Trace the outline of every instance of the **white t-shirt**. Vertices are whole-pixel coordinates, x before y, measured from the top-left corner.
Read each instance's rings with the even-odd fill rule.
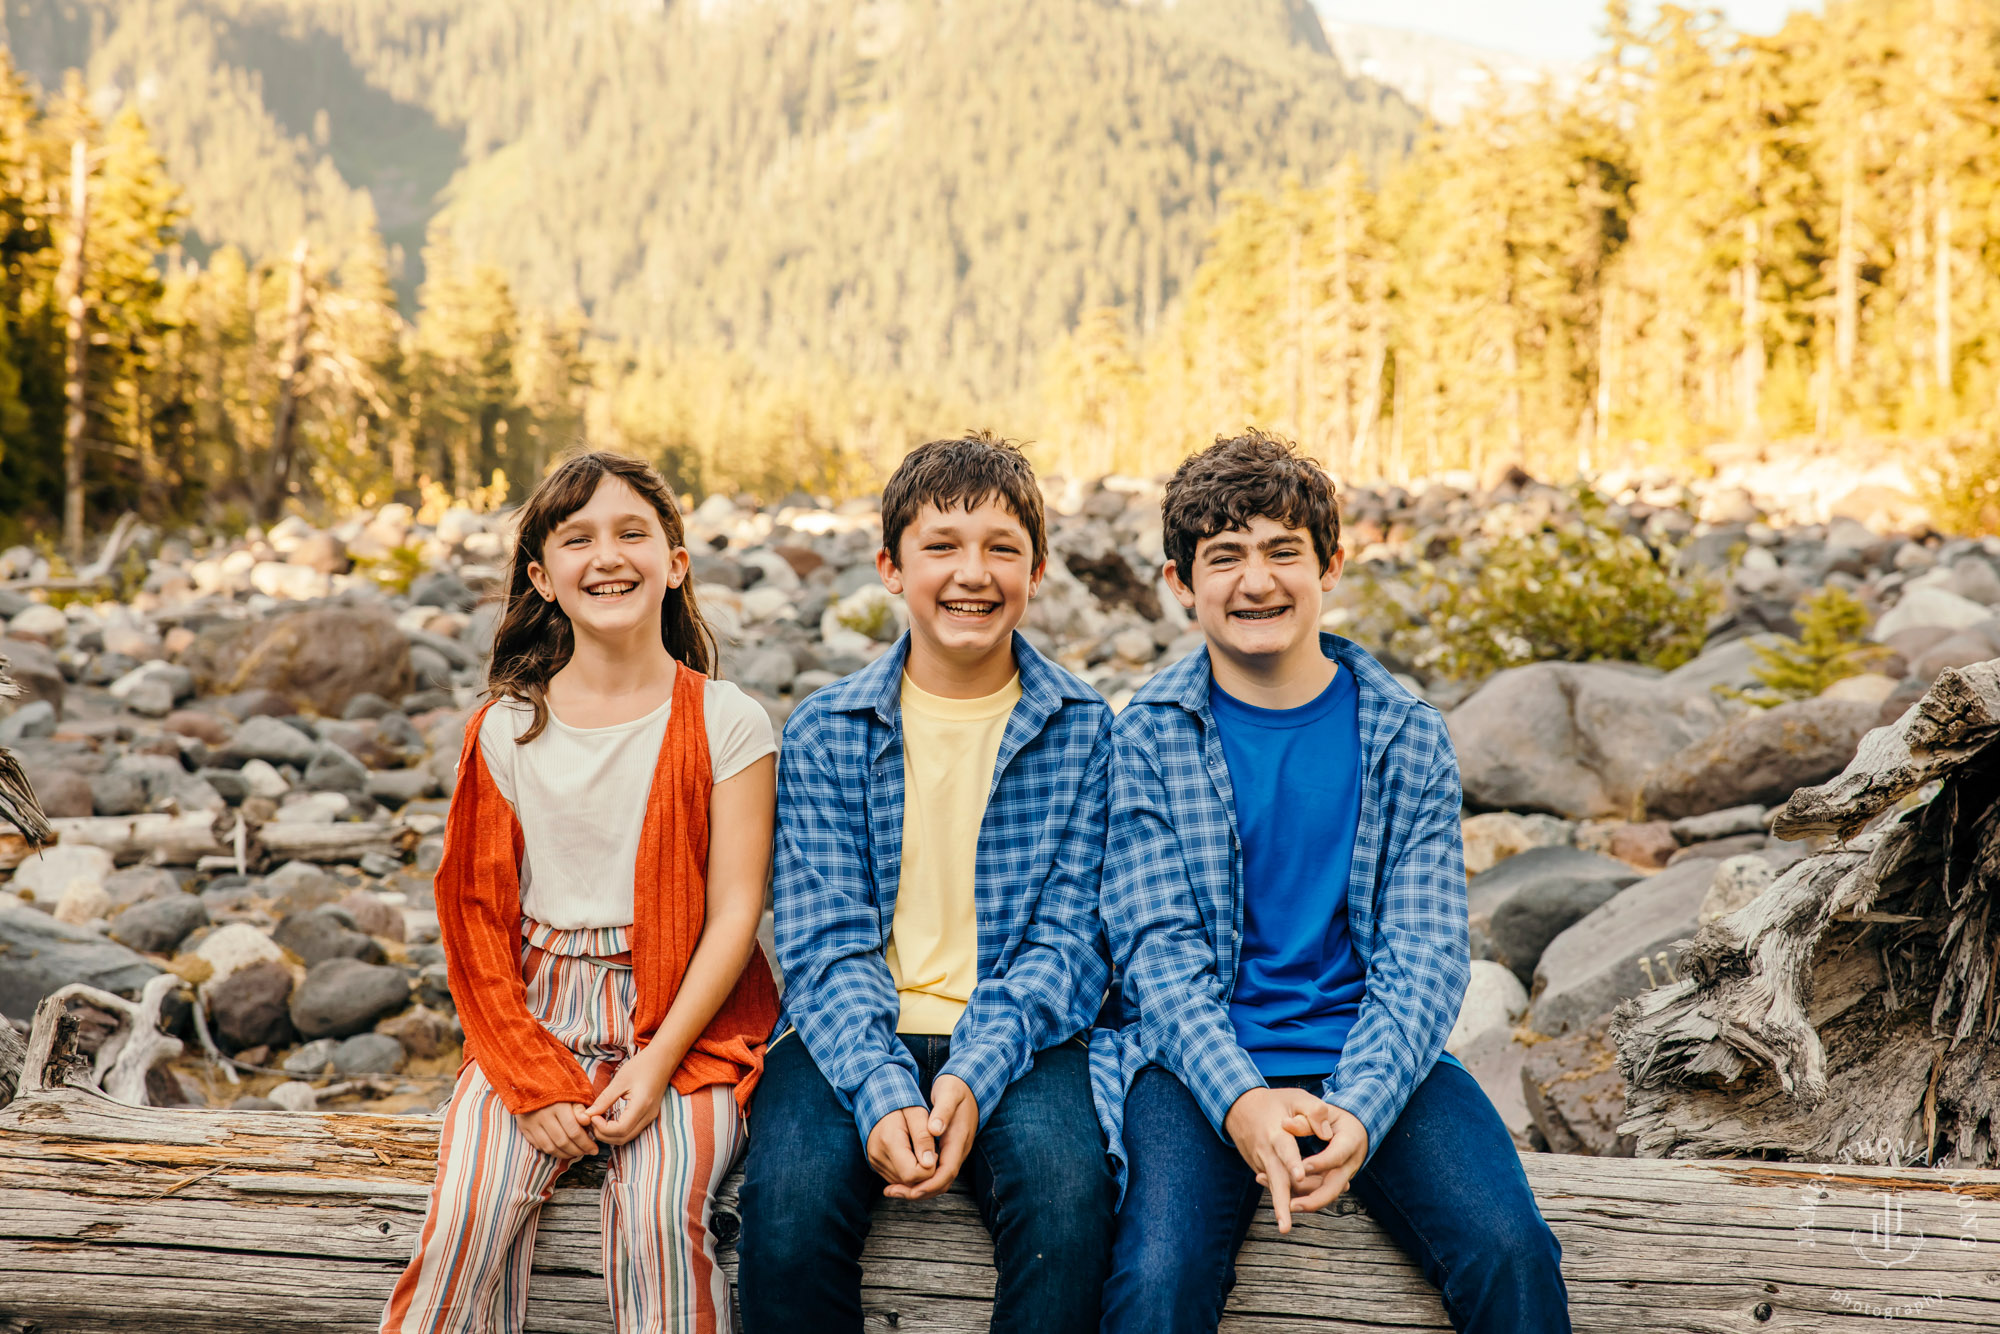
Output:
[[[672,696],[657,709],[631,722],[596,728],[572,727],[550,712],[546,728],[524,746],[514,740],[532,724],[532,708],[507,698],[487,712],[479,737],[481,752],[495,783],[522,827],[524,850],[520,874],[522,914],[557,929],[627,926],[634,921],[633,893],[638,847],[653,779],[671,711]],[[710,679],[705,685],[704,716],[714,783],[720,783],[777,749],[772,724],[763,708],[732,683]]]

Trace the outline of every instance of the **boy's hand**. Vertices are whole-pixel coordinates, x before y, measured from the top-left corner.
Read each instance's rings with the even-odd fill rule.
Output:
[[[1308,1188],[1296,1138],[1307,1133],[1329,1139],[1335,1131],[1331,1107],[1305,1090],[1263,1088],[1247,1090],[1229,1109],[1224,1127],[1246,1163],[1257,1173],[1258,1180],[1269,1187],[1280,1234],[1291,1230],[1291,1191]]]
[[[596,1145],[587,1131],[583,1105],[574,1103],[560,1103],[516,1116],[517,1125],[533,1147],[544,1154],[571,1161],[592,1155],[596,1150]]]
[[[962,1166],[978,1127],[978,1108],[976,1098],[964,1081],[955,1075],[942,1075],[934,1083],[932,1089],[933,1107],[926,1127],[938,1146],[936,1170],[926,1178],[913,1184],[891,1184],[883,1190],[886,1197],[907,1199],[922,1199],[948,1190]]]
[[[871,1130],[866,1143],[867,1158],[872,1168],[890,1184],[884,1194],[922,1182],[936,1170],[938,1163],[934,1140],[929,1128],[930,1112],[922,1106],[900,1108],[883,1116]]]
[[[1322,1103],[1332,1114],[1333,1134],[1314,1132],[1326,1141],[1326,1148],[1303,1161],[1307,1192],[1291,1206],[1297,1211],[1310,1212],[1324,1208],[1344,1193],[1354,1175],[1367,1159],[1368,1135],[1362,1123],[1344,1108]]]
[[[630,1142],[657,1118],[671,1073],[658,1070],[661,1062],[645,1060],[643,1053],[622,1064],[606,1087],[578,1118],[588,1124],[600,1142],[616,1146]],[[614,1106],[623,1098],[624,1108],[614,1112]]]

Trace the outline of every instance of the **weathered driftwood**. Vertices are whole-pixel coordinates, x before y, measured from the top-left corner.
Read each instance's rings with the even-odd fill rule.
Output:
[[[433,1117],[131,1108],[58,1081],[73,1068],[57,1037],[30,1088],[0,1111],[0,1325],[7,1334],[370,1332],[422,1221],[438,1141]],[[1696,1163],[1531,1155],[1523,1161],[1562,1246],[1576,1329],[1591,1334],[1644,1330],[1716,1334],[1774,1330],[1862,1334],[1893,1310],[1904,1328],[1954,1332],[2000,1329],[2000,1174],[1732,1162]],[[1305,1216],[1288,1239],[1260,1219],[1244,1249],[1223,1329],[1231,1334],[1450,1328],[1428,1283],[1363,1213]],[[864,1302],[870,1330],[983,1332],[993,1287],[990,1243],[968,1198],[958,1193],[914,1206],[888,1201],[877,1212],[865,1259]],[[537,1334],[607,1331],[596,1190],[586,1162],[542,1210],[526,1327]],[[712,1225],[733,1279],[738,1222],[732,1177]]]
[[[1810,1161],[1949,1162],[1984,1168],[2000,1163],[2000,1050],[1995,978],[2000,959],[1995,903],[2000,860],[2000,662],[1947,672],[1895,725],[1870,732],[1847,770],[1826,785],[1797,792],[1780,812],[1773,827],[1786,836],[1828,835],[1836,841],[1794,867],[1749,906],[1702,929],[1681,953],[1681,980],[1621,1005],[1612,1027],[1627,1085],[1627,1133],[1636,1134],[1639,1154],[1690,1157],[1749,1155]]]
[[[400,825],[380,822],[292,823],[268,822],[258,828],[253,842],[272,863],[296,860],[325,863],[357,861],[368,853],[397,854],[416,838],[413,832]]]
[[[25,773],[14,755],[0,746],[0,823],[18,830],[21,843],[28,848],[44,846],[53,840],[53,835]],[[7,674],[7,659],[0,656],[0,700],[18,697],[23,691]]]
[[[51,1330],[370,1331],[420,1224],[435,1151],[436,1123],[428,1118],[304,1113],[193,1112],[127,1108],[76,1090],[26,1095],[0,1114],[0,1317]],[[2000,1173],[1954,1178],[1931,1171],[1590,1159],[1539,1155],[1526,1160],[1545,1212],[1560,1237],[1579,1331],[1875,1330],[1875,1311],[1898,1308],[1909,1326],[1932,1331],[2000,1330],[2000,1300],[1991,1278],[2000,1264]],[[1287,1239],[1260,1220],[1244,1250],[1225,1328],[1232,1333],[1449,1327],[1428,1284],[1364,1215],[1308,1217]],[[968,1199],[955,1195],[916,1206],[884,1203],[869,1239],[864,1300],[872,1330],[983,1331],[993,1284],[990,1244]],[[581,1184],[559,1189],[542,1217],[527,1328],[536,1331],[606,1331],[595,1189]],[[716,1233],[734,1238],[733,1198],[724,1199]],[[1884,1193],[1894,1193],[1901,1217],[1892,1232],[1884,1224]]]
[[[219,812],[147,813],[128,816],[60,818],[50,822],[56,842],[104,847],[120,864],[136,862],[185,866],[273,865],[292,860],[326,863],[354,862],[371,853],[394,855],[406,850],[417,835],[402,824],[379,822],[289,823],[273,821],[252,827],[234,809]],[[0,869],[13,869],[34,852],[24,841],[0,839]]]
[[[238,820],[235,812],[144,813],[127,816],[58,818],[49,822],[56,842],[105,848],[120,864],[143,861],[164,865],[194,865],[204,857],[229,855],[233,850],[232,831]],[[17,844],[11,852],[0,842],[0,869],[11,869],[32,854],[32,849]]]

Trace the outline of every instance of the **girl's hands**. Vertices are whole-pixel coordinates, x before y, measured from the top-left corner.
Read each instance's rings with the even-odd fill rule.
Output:
[[[597,1149],[587,1129],[588,1119],[581,1104],[562,1103],[545,1107],[532,1112],[516,1115],[516,1121],[525,1138],[540,1152],[565,1160],[576,1160],[593,1154]]]
[[[622,1064],[608,1085],[588,1107],[581,1110],[580,1117],[603,1143],[616,1146],[630,1142],[656,1119],[673,1071],[664,1067],[664,1061],[647,1059],[650,1048]],[[625,1106],[614,1113],[613,1109],[622,1097]]]

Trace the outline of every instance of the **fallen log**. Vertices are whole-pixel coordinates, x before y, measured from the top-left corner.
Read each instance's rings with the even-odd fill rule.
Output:
[[[194,811],[180,814],[146,813],[124,816],[58,818],[48,821],[56,842],[105,848],[118,863],[148,862],[163,865],[193,866],[204,857],[229,855],[232,850],[231,832],[238,818],[235,812]],[[33,847],[0,839],[0,869],[12,869],[34,853]]]
[[[380,822],[286,823],[272,821],[259,826],[253,841],[272,863],[297,860],[319,863],[354,862],[371,853],[398,855],[416,840],[416,834],[405,826]]]
[[[65,1082],[77,1068],[57,1033],[20,1097],[0,1110],[0,1326],[11,1334],[370,1332],[421,1225],[438,1141],[434,1117],[366,1114],[204,1111],[126,1106]],[[1770,1330],[1864,1334],[1888,1312],[1921,1331],[2000,1331],[2000,1173],[1729,1162],[1637,1161],[1530,1154],[1523,1160],[1544,1212],[1562,1242],[1576,1330],[1596,1334],[1639,1330],[1718,1334]],[[1352,1208],[1302,1218],[1290,1237],[1280,1239],[1264,1214],[1245,1245],[1223,1329],[1230,1334],[1449,1328],[1435,1292],[1371,1219]],[[990,1244],[969,1197],[958,1193],[916,1204],[883,1202],[865,1256],[864,1303],[868,1329],[970,1334],[986,1329],[993,1282]],[[539,1334],[609,1331],[602,1279],[596,1165],[587,1159],[566,1179],[540,1217],[526,1329]],[[733,1282],[740,1225],[732,1176],[711,1223]]]
[[[2000,1164],[2000,984],[2000,911],[2000,661],[1948,671],[1897,723],[1870,733],[1845,771],[1829,783],[1795,793],[1773,822],[1780,836],[1832,839],[1742,909],[1701,929],[1681,950],[1680,980],[1625,1002],[1611,1024],[1628,1093],[1623,1133],[1635,1134],[1641,1156],[1710,1157],[1742,1155],[1819,1162],[1949,1163],[1986,1169]]]

